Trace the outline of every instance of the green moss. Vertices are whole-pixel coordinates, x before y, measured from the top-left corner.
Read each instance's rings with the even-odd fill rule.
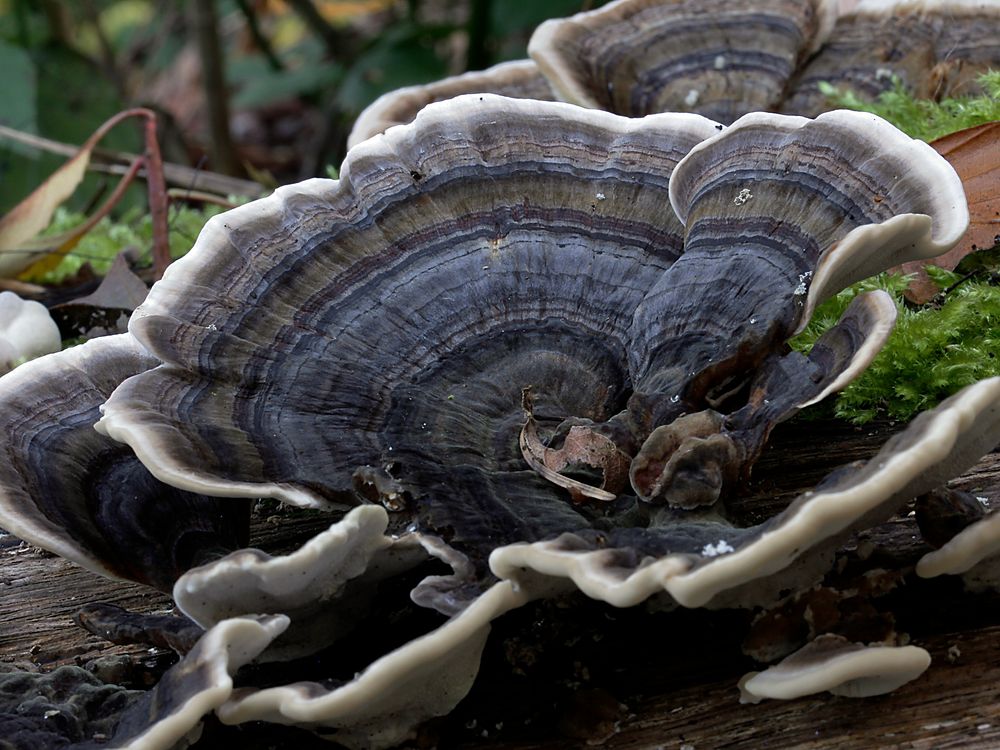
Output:
[[[828,83],[820,83],[820,89],[828,98],[832,108],[843,108],[871,112],[884,118],[912,137],[930,141],[956,131],[1000,119],[1000,71],[989,71],[976,79],[985,93],[974,97],[963,97],[936,101],[914,98],[898,79],[894,79],[892,89],[882,93],[876,102],[864,101],[852,92],[841,92]]]
[[[796,350],[807,352],[821,333],[835,323],[850,301],[860,292],[883,288],[893,296],[899,313],[896,327],[887,344],[865,372],[839,395],[834,407],[835,415],[857,423],[867,422],[881,412],[895,419],[906,420],[935,405],[961,388],[984,378],[1000,374],[1000,289],[985,281],[966,280],[960,284],[961,275],[933,268],[934,280],[946,287],[954,285],[939,303],[913,309],[904,303],[902,293],[906,285],[906,277],[884,274],[851,287],[820,306],[808,327],[790,343]]]
[[[142,210],[134,209],[115,220],[105,217],[83,237],[75,248],[53,269],[28,280],[36,283],[57,284],[77,273],[85,263],[89,263],[98,275],[106,273],[116,255],[129,247],[138,249],[143,256],[149,258],[152,244],[152,224],[150,215]],[[190,249],[208,218],[224,210],[216,206],[197,209],[184,206],[171,207],[169,218],[169,238],[171,253],[174,258],[180,257]],[[57,234],[67,231],[86,220],[83,214],[59,208],[45,234]]]
[[[887,344],[866,372],[840,394],[834,404],[820,407],[820,411],[863,424],[881,413],[904,421],[935,405],[964,386],[1000,372],[1000,288],[992,284],[1000,265],[997,252],[980,252],[963,260],[960,275],[928,265],[927,272],[940,287],[950,290],[932,303],[918,308],[904,302],[902,294],[908,282],[904,276],[884,274],[849,288],[821,306],[805,331],[791,342],[794,348],[806,352],[820,334],[834,324],[854,296],[863,291],[880,288],[892,294],[899,312],[896,327]],[[839,92],[827,84],[820,84],[833,106],[871,112],[886,119],[912,137],[930,141],[956,131],[1000,119],[1000,71],[991,71],[977,79],[984,92],[981,96],[931,101],[914,98],[898,81],[875,102],[865,102],[850,92]],[[975,272],[971,279],[962,275]]]

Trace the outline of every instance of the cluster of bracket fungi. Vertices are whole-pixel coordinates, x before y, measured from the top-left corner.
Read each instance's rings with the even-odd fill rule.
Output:
[[[882,12],[881,34],[921,28],[924,53],[957,36],[941,9],[978,25],[982,3],[862,4],[842,14],[822,0],[698,3],[619,0],[597,11],[542,25],[531,44],[534,60],[414,90],[376,104],[374,122],[408,121],[379,135],[355,139],[337,180],[308,180],[212,219],[189,254],[173,265],[132,318],[127,334],[99,339],[22,365],[0,379],[0,526],[93,571],[169,591],[188,620],[150,627],[186,656],[150,694],[125,700],[110,745],[167,748],[191,739],[207,711],[230,723],[259,720],[311,727],[350,747],[387,747],[404,739],[421,721],[451,711],[471,687],[492,620],[532,600],[573,591],[624,608],[657,596],[684,607],[771,607],[820,583],[841,544],[967,469],[1000,440],[1000,379],[976,383],[915,420],[868,462],[839,469],[764,522],[747,526],[728,512],[775,425],[840,389],[868,365],[892,330],[896,307],[881,291],[860,295],[806,357],[786,347],[819,303],[859,280],[908,260],[932,258],[954,246],[969,223],[962,183],[941,156],[873,115],[834,111],[812,118],[754,111],[802,106],[792,81],[830,80],[839,69],[826,50],[850,50],[844,81],[882,83],[880,60],[864,65],[857,27]],[[355,676],[268,686],[233,677],[243,664],[296,659],[330,647],[359,627],[390,583],[436,559],[451,573],[419,577],[408,598],[442,615],[439,626],[377,658]],[[923,672],[930,658],[919,647],[857,644],[828,633],[740,686],[747,701],[830,690],[855,696],[885,692]],[[1000,516],[946,492],[922,512],[936,549],[917,563],[920,576],[965,573],[984,585],[1000,578]],[[332,525],[293,553],[275,557],[247,547],[248,504],[238,498],[266,498],[330,512]],[[967,65],[937,71],[937,80],[962,81],[990,49],[970,42]],[[644,67],[629,56],[640,48],[656,59]],[[907,50],[898,74],[917,74]],[[768,29],[767,56],[760,52],[758,30]],[[940,507],[965,509],[961,524]],[[606,28],[625,23],[634,38]]]

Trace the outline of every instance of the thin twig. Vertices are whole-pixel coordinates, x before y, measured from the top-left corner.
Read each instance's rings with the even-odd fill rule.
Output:
[[[489,67],[492,57],[488,45],[491,28],[491,12],[492,0],[472,0],[469,20],[467,26],[468,44],[466,64],[466,70],[481,70]]]
[[[236,207],[237,204],[216,194],[197,191],[181,188],[168,188],[167,195],[171,201],[178,200],[194,201],[216,205],[229,209]]]
[[[40,4],[45,14],[49,30],[53,38],[57,40],[62,46],[68,49],[75,49],[73,42],[75,35],[72,26],[72,20],[70,9],[56,0],[41,0]]]
[[[173,163],[164,163],[164,176],[168,184],[178,187],[194,187],[224,195],[241,195],[251,197],[260,197],[266,190],[258,183]],[[0,124],[0,138],[5,138],[47,152],[72,157],[78,153],[79,147],[17,130]],[[92,168],[96,171],[103,171],[114,174],[124,174],[138,155],[96,147],[92,153]],[[145,178],[145,173],[141,171],[138,176]]]
[[[341,57],[343,41],[338,31],[325,20],[310,0],[288,0],[288,3],[305,24],[321,39],[329,55],[336,59]]]
[[[83,4],[84,12],[89,22],[93,27],[99,44],[102,62],[108,77],[112,82],[119,96],[123,101],[128,98],[127,91],[122,74],[118,66],[114,49],[104,30],[98,10],[93,0],[84,0]]]
[[[79,239],[100,222],[119,202],[127,189],[138,173],[143,161],[143,157],[137,157],[126,173],[117,183],[112,193],[96,211],[86,217],[85,221],[58,235],[52,236],[51,242],[58,243],[43,252],[36,248],[28,249],[12,248],[3,250],[4,255],[22,254],[42,256],[57,252],[68,245],[75,246]],[[59,254],[68,255],[68,250]]]
[[[48,291],[47,287],[29,283],[13,279],[0,278],[0,290],[5,291],[11,291],[23,297],[32,296],[39,296],[44,294]]]
[[[123,177],[119,180],[111,194],[100,207],[94,213],[90,214],[84,222],[71,230],[75,233],[78,229],[81,236],[92,228],[114,208],[124,195],[126,190],[136,177],[142,164],[142,158],[137,158]]]
[[[170,260],[167,220],[168,207],[162,161],[156,131],[157,118],[155,112],[146,108],[134,108],[119,112],[104,122],[87,140],[82,148],[77,150],[73,158],[81,158],[85,154],[87,159],[95,146],[111,129],[126,119],[138,116],[144,120],[145,154],[134,159],[125,175],[120,179],[111,195],[98,210],[90,215],[85,222],[67,233],[59,247],[70,247],[118,204],[127,188],[139,173],[141,167],[145,165],[147,176],[147,186],[153,229],[153,259],[154,273],[158,279],[165,270]],[[15,213],[27,204],[23,203],[14,209]]]
[[[155,113],[150,110],[145,110],[146,123],[145,127],[147,183],[151,217],[153,247],[152,251],[154,274],[154,278],[160,279],[171,261],[168,231],[168,203],[165,180],[163,174],[163,163],[157,136],[157,119]]]
[[[236,4],[246,21],[248,29],[257,47],[267,60],[272,70],[278,72],[283,71],[285,67],[275,52],[266,36],[262,32],[256,15],[250,7],[247,0],[236,0]]]

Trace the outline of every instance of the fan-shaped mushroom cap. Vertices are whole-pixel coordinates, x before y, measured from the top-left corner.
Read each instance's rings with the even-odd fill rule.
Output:
[[[684,263],[694,262],[693,248],[743,245],[757,248],[776,262],[779,255],[795,255],[796,261],[784,272],[781,284],[790,286],[795,330],[807,323],[815,306],[849,285],[893,266],[896,258],[928,258],[945,252],[962,237],[970,220],[962,183],[951,167],[928,144],[908,137],[877,116],[859,112],[837,111],[822,114],[814,120],[761,113],[746,115],[722,133],[696,146],[679,166],[671,183],[671,202],[686,228]],[[767,249],[778,237],[794,254]],[[782,293],[775,303],[788,306],[789,298]]]
[[[176,578],[188,568],[243,545],[247,531],[249,510],[245,503],[223,502],[180,491],[156,481],[141,465],[129,448],[100,435],[93,429],[102,403],[123,380],[158,364],[129,335],[103,338],[27,363],[0,378],[0,430],[6,437],[0,456],[0,525],[19,537],[102,574],[131,579],[169,590]]]
[[[11,291],[0,292],[0,376],[22,362],[60,350],[62,342],[58,327],[45,306],[38,302],[22,299]]]
[[[692,111],[727,123],[748,112],[773,108],[780,102],[785,86],[799,64],[823,42],[833,25],[837,8],[833,0],[759,0],[748,4],[722,0],[618,0],[599,9],[542,23],[531,38],[528,51],[559,96],[567,101],[631,116],[670,111]]]
[[[222,722],[232,724],[258,720],[315,727],[320,732],[334,730],[333,739],[349,747],[377,750],[395,745],[410,735],[420,722],[451,711],[468,691],[478,671],[480,656],[493,619],[529,601],[532,596],[506,582],[500,582],[484,593],[466,609],[438,628],[377,660],[350,682],[334,688],[309,681],[268,689],[241,691],[216,711]]]
[[[749,673],[740,681],[741,703],[758,702],[764,698],[791,699],[826,691],[846,697],[864,697],[888,693],[921,675],[931,663],[928,651],[915,646],[867,646],[850,642],[838,635],[823,635],[769,669],[759,673]]]
[[[799,72],[791,83],[791,93],[780,108],[783,112],[812,116],[826,109],[826,97],[819,91],[819,83],[827,82],[840,89],[850,89],[863,99],[872,100],[891,87],[893,78],[897,78],[918,97],[926,98],[975,93],[975,76],[1000,63],[1000,43],[996,31],[1000,16],[1000,5],[990,0],[862,0],[854,8],[840,17],[824,46]]]
[[[949,165],[926,144],[909,138],[873,114],[835,111],[812,120],[764,113],[748,114],[721,133],[695,146],[675,170],[670,183],[671,206],[685,224],[685,252],[668,273],[647,293],[635,313],[629,359],[635,393],[629,401],[630,423],[650,428],[671,423],[679,415],[730,402],[756,376],[766,358],[807,323],[816,305],[850,284],[895,265],[897,258],[939,255],[959,240],[968,224],[968,211],[961,182]]]
[[[448,99],[464,94],[487,93],[502,95],[508,97],[552,101],[554,97],[548,83],[532,60],[518,60],[501,63],[485,70],[465,73],[428,84],[401,88],[382,95],[362,111],[355,122],[347,141],[349,148],[366,139],[381,132],[392,126],[411,122],[419,110],[431,103]]]
[[[355,485],[365,498],[408,510],[395,518],[436,517],[421,529],[437,535],[451,523],[454,493],[475,498],[456,537],[475,539],[478,571],[486,572],[485,539],[522,539],[588,525],[586,517],[562,502],[551,503],[551,488],[524,465],[517,445],[522,387],[535,383],[545,419],[574,414],[603,420],[620,410],[628,383],[625,349],[634,308],[679,255],[681,225],[666,212],[670,172],[681,157],[718,127],[700,116],[677,114],[631,120],[567,105],[481,95],[430,105],[412,123],[351,149],[339,182],[314,179],[211,220],[191,253],[174,264],[131,321],[131,330],[167,364],[124,385],[106,404],[100,429],[129,443],[156,476],[192,491],[234,496],[269,496],[309,507],[356,500]]]
[[[413,534],[396,540],[385,535],[388,519],[384,508],[370,505],[356,508],[328,530],[314,537],[292,554],[274,557],[255,549],[244,549],[201,567],[190,570],[176,582],[173,593],[176,605],[205,629],[226,618],[260,612],[280,613],[289,617],[290,625],[278,642],[267,650],[268,660],[292,658],[327,647],[362,619],[380,581],[405,571],[428,559]]]
[[[357,467],[384,467],[416,440],[423,451],[439,445],[457,463],[483,459],[491,469],[524,467],[514,442],[520,425],[520,390],[525,384],[554,381],[545,396],[561,414],[611,415],[622,395],[626,331],[639,300],[679,255],[681,224],[664,212],[670,172],[691,146],[716,131],[714,123],[694,115],[667,115],[635,121],[565,105],[485,96],[462,97],[425,108],[412,126],[392,130],[351,150],[339,182],[316,180],[277,190],[273,196],[212,219],[191,253],[175,264],[132,320],[131,330],[168,364],[123,387],[107,404],[100,428],[131,443],[156,474],[184,487],[231,495],[272,496],[307,506],[350,495]],[[510,409],[518,421],[508,427],[512,450],[491,444]],[[226,290],[214,288],[222,277],[232,279]],[[502,417],[485,416],[502,405]]]
[[[166,672],[154,689],[144,694],[123,715],[111,740],[111,746],[128,750],[167,750],[194,741],[200,735],[202,718],[228,701],[233,692],[233,676],[239,668],[253,660],[287,627],[288,619],[281,615],[233,618],[216,624],[181,661]]]

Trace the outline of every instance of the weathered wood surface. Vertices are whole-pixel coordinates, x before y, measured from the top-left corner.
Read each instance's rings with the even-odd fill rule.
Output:
[[[484,655],[482,675],[470,695],[451,716],[429,723],[414,745],[502,750],[567,749],[595,743],[607,748],[859,748],[1000,748],[1000,596],[965,594],[956,580],[923,582],[911,577],[885,604],[896,616],[897,629],[931,652],[934,661],[925,675],[891,695],[860,700],[828,696],[744,706],[738,703],[737,679],[754,665],[738,648],[748,623],[746,613],[618,610],[593,602],[545,603],[506,615],[496,625]],[[132,584],[108,581],[7,536],[0,538],[0,661],[31,662],[44,668],[122,652],[147,657],[145,647],[112,647],[74,625],[71,616],[82,603],[101,600],[146,613],[170,609],[169,598]],[[760,463],[745,507],[767,515],[836,465],[872,455],[895,427],[864,428],[800,422],[779,430],[772,441],[776,449]],[[310,748],[325,745],[292,730],[210,728],[197,748],[234,740],[247,747]],[[265,520],[254,525],[255,543],[266,549],[286,548],[326,525],[324,518]],[[911,519],[901,518],[866,534],[883,553],[910,561],[923,548]],[[1000,453],[992,453],[956,482],[964,489],[1000,488]]]
[[[152,589],[127,582],[108,580],[8,535],[0,538],[0,661],[29,661],[38,665],[83,664],[86,660],[111,653],[141,653],[143,649],[114,647],[82,630],[73,622],[72,617],[83,603],[100,601],[143,613],[171,611],[173,605],[170,598]],[[300,519],[283,528],[268,520],[258,523],[255,530],[255,543],[270,550],[287,547],[290,542],[300,542],[319,529],[327,527],[330,522],[317,519]]]

